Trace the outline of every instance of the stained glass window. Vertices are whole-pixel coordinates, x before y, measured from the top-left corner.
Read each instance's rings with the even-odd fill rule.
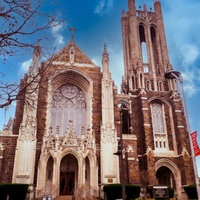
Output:
[[[164,125],[163,112],[162,105],[158,103],[153,103],[152,106],[152,115],[153,129],[154,133],[165,133],[164,129]]]
[[[59,126],[59,133],[60,135],[64,135],[67,130],[68,125],[69,121],[72,121],[75,132],[77,136],[81,136],[81,131],[86,128],[86,97],[84,93],[80,88],[73,84],[65,84],[60,87],[54,92],[52,101],[51,118],[51,123],[53,134],[55,134],[57,126],[58,128]]]

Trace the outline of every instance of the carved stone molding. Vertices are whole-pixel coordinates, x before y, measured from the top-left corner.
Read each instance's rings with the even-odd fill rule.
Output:
[[[112,143],[116,142],[115,139],[115,130],[111,128],[109,123],[107,123],[106,129],[102,128],[101,133],[102,131],[102,142],[104,143],[111,142]]]
[[[36,139],[35,131],[36,133],[35,128],[36,128],[35,124],[35,121],[32,116],[28,116],[26,120],[26,123],[22,125],[21,124],[20,131],[20,137],[19,137],[21,141],[26,141],[24,140],[33,141]]]

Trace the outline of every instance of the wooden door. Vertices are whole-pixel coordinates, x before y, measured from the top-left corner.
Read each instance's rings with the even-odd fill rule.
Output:
[[[60,195],[72,195],[73,193],[74,188],[75,176],[75,172],[61,172],[60,175]]]

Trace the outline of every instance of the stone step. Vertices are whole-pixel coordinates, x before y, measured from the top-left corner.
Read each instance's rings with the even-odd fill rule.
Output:
[[[63,196],[59,196],[54,199],[56,200],[72,200],[72,195],[61,195]]]

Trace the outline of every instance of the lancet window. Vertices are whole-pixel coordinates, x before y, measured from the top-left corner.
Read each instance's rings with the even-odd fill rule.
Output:
[[[168,139],[166,131],[166,125],[164,111],[164,105],[156,102],[151,104],[151,114],[152,118],[153,130],[154,142],[155,150],[161,150],[159,151],[165,150],[163,151],[168,150]]]
[[[158,91],[164,91],[164,88],[163,83],[164,82],[160,81],[158,83]]]
[[[148,63],[147,48],[145,34],[145,30],[143,25],[140,25],[139,28],[140,41],[141,49],[142,59],[143,63]]]
[[[147,80],[146,83],[146,89],[149,91],[153,90],[152,89],[151,85],[151,81],[149,80]]]
[[[153,55],[155,64],[158,64],[159,63],[158,54],[157,46],[156,35],[156,31],[154,27],[151,27],[150,29],[151,39],[153,50]]]
[[[129,133],[130,123],[130,116],[129,109],[127,104],[123,103],[121,106],[121,116],[122,130],[122,134],[129,134],[130,132]]]
[[[75,132],[76,135],[79,136],[83,133],[86,127],[86,114],[87,110],[86,103],[86,97],[84,93],[80,88],[73,84],[65,84],[60,87],[54,92],[52,100],[51,117],[51,123],[53,134],[55,134],[57,130],[61,136],[65,134],[66,133],[69,122],[72,122]]]

